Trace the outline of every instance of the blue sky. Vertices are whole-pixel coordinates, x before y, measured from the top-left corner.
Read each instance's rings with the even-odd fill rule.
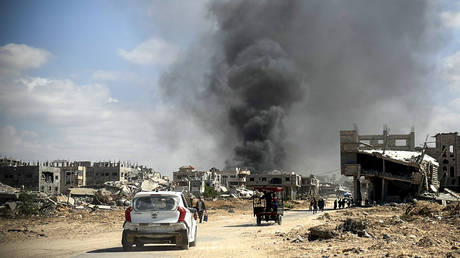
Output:
[[[106,0],[90,1],[16,1],[0,1],[0,86],[4,96],[0,98],[0,154],[27,160],[65,159],[108,160],[131,160],[152,166],[160,171],[168,173],[182,164],[223,165],[223,161],[212,155],[196,155],[196,149],[187,146],[200,145],[203,150],[211,150],[217,146],[204,135],[194,134],[200,129],[195,125],[185,124],[188,133],[179,136],[183,141],[175,153],[168,153],[166,146],[159,146],[153,132],[170,115],[177,115],[179,121],[181,114],[173,114],[163,105],[156,91],[158,77],[173,63],[204,33],[212,31],[214,25],[206,16],[207,1],[110,1]],[[442,81],[438,84],[446,90],[436,97],[435,113],[443,114],[428,131],[443,130],[459,130],[460,120],[460,5],[455,1],[441,1],[442,10],[439,14],[452,38],[440,54],[439,67]]]

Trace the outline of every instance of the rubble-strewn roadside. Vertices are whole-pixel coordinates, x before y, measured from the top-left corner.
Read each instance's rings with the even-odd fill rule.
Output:
[[[413,204],[388,205],[369,208],[355,208],[326,213],[318,217],[318,226],[312,226],[306,227],[298,226],[285,233],[277,232],[275,236],[282,239],[282,244],[276,245],[274,253],[282,253],[287,256],[292,257],[304,256],[311,257],[357,256],[362,257],[431,257],[435,256],[460,257],[460,214],[460,203],[456,202],[445,206],[430,202],[419,201]]]

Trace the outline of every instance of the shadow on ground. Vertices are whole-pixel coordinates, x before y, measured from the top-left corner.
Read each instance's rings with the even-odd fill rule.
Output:
[[[166,251],[173,251],[184,250],[174,245],[145,245],[147,246],[139,247],[133,247],[131,250],[127,251],[123,251],[123,247],[116,247],[106,248],[89,251],[86,253],[111,253],[120,252],[128,254],[131,252],[138,252],[153,251],[157,251],[161,252]]]
[[[232,225],[223,226],[226,227],[231,227],[229,228],[236,227],[258,227],[271,226],[277,224],[275,223],[265,223],[263,221],[261,225],[253,224],[254,223],[248,224]]]

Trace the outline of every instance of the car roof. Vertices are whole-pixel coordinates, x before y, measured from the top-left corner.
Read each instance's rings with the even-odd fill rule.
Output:
[[[181,192],[165,191],[150,191],[148,192],[140,192],[136,194],[135,194],[134,198],[149,196],[156,195],[169,195],[176,196],[180,197],[182,193]]]

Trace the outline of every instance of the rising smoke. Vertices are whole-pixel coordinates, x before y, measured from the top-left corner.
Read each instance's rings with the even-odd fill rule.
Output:
[[[441,36],[438,29],[439,22],[434,1],[406,1],[394,0],[376,1],[360,0],[338,1],[265,1],[234,0],[210,2],[210,19],[216,22],[216,30],[204,36],[161,80],[163,92],[170,102],[183,112],[191,116],[218,143],[217,148],[208,151],[222,156],[228,167],[246,167],[256,171],[279,169],[303,170],[321,167],[325,169],[338,167],[338,130],[350,128],[353,123],[376,130],[386,123],[397,129],[406,129],[414,125],[420,129],[427,125],[426,118],[429,114],[430,72],[433,68],[433,58],[439,48]]]

